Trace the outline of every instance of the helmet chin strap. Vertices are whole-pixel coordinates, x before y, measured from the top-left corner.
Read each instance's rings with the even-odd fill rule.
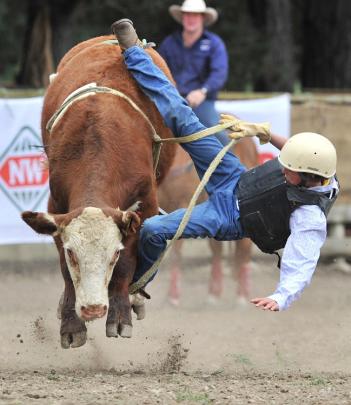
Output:
[[[300,182],[299,186],[306,187],[316,186],[320,185],[324,185],[325,183],[324,179],[322,178],[318,178],[321,176],[316,176],[318,177],[314,179],[309,175],[305,173],[299,173],[300,178],[301,180],[301,184]],[[311,185],[311,182],[318,183],[320,184],[315,184]],[[327,182],[328,185],[328,179],[325,179]]]
[[[300,186],[304,187],[308,187],[307,185],[308,179],[307,175],[303,173],[299,173],[299,174],[301,181],[299,185]]]

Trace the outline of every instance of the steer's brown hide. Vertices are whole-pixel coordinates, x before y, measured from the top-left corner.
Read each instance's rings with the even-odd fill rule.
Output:
[[[94,38],[78,44],[65,55],[59,65],[57,75],[46,91],[42,116],[42,136],[47,156],[50,176],[50,195],[48,211],[51,215],[27,212],[23,214],[23,219],[38,232],[52,234],[58,249],[65,286],[61,314],[61,343],[63,347],[78,347],[86,342],[85,321],[104,316],[108,308],[106,327],[107,335],[129,337],[131,333],[131,309],[127,290],[137,265],[138,215],[141,221],[157,213],[158,207],[156,189],[168,171],[174,156],[174,146],[163,145],[156,176],[154,175],[151,130],[144,118],[124,99],[110,94],[95,94],[75,102],[69,107],[50,133],[46,129],[47,122],[71,93],[83,86],[93,82],[123,92],[143,110],[154,126],[158,135],[164,138],[172,136],[154,105],[142,92],[126,68],[118,45],[104,44],[105,39],[114,39],[110,36]],[[170,79],[170,73],[163,60],[156,51],[149,49],[148,53]],[[137,201],[141,201],[137,212],[124,212]],[[103,299],[108,286],[107,304]],[[91,283],[96,283],[96,292],[91,287]]]

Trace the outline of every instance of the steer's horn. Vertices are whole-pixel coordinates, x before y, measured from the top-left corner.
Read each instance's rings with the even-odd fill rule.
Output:
[[[122,211],[123,214],[122,219],[122,220],[125,225],[126,234],[129,230],[131,231],[134,233],[135,233],[140,224],[140,218],[135,212],[131,211]]]
[[[123,233],[126,237],[129,231],[130,231],[135,233],[137,230],[140,224],[140,218],[136,212],[130,210],[126,211],[123,211],[118,208],[117,208],[114,216],[114,220],[119,227],[122,233]]]
[[[126,211],[134,211],[132,212],[140,211],[141,206],[142,202],[140,201],[136,201],[135,203],[128,208],[127,209]]]

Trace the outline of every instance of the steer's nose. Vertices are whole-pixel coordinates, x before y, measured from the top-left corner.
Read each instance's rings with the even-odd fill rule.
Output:
[[[90,305],[86,306],[81,306],[81,316],[83,320],[88,321],[93,320],[97,318],[101,318],[105,316],[107,310],[107,306],[105,305]]]

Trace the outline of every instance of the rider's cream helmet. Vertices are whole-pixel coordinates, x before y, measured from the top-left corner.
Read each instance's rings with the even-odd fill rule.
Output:
[[[303,132],[292,136],[285,144],[281,150],[278,159],[282,166],[293,171],[311,173],[327,178],[332,177],[336,171],[336,164],[337,160],[335,147],[327,138],[319,134],[310,132]]]

